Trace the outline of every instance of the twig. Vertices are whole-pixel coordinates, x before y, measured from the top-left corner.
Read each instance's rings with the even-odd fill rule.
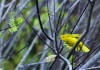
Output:
[[[47,9],[49,20],[51,32],[51,36],[53,37],[53,31],[51,22],[49,10],[48,1],[46,0],[47,4]]]
[[[1,6],[0,6],[0,19],[1,19],[4,8],[5,0],[2,0],[2,2],[1,2]],[[0,20],[1,21],[1,20]]]
[[[91,66],[95,63],[100,59],[100,50],[96,55],[91,58],[87,63],[82,66],[79,70],[85,69]]]
[[[65,58],[61,55],[59,55],[62,60],[68,65],[69,69],[70,70],[72,70],[72,67],[69,60]]]
[[[24,16],[22,12],[20,13],[22,14],[24,18],[27,23],[32,29],[39,38],[51,49],[53,50],[51,51],[54,51],[53,48],[48,45],[39,35],[35,30],[29,23],[25,17]]]
[[[37,14],[39,22],[41,29],[46,37],[51,41],[53,41],[53,39],[48,36],[43,27],[41,20],[39,11],[38,0],[36,0],[36,4]]]
[[[95,70],[100,69],[100,66],[95,67],[88,68],[85,70]]]
[[[14,4],[16,0],[12,0],[12,1],[7,9],[5,13],[2,17],[1,21],[5,19],[7,15],[12,8],[12,7]]]
[[[89,4],[89,1],[84,8],[77,21],[71,32],[71,34],[72,34],[74,30],[81,18],[83,14],[87,8]]]

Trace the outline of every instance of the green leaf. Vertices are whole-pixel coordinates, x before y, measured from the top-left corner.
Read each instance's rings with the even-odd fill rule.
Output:
[[[16,17],[16,22],[17,24],[21,24],[23,21],[24,20],[20,17],[18,17],[17,19]]]
[[[14,26],[10,28],[9,27],[8,31],[13,34],[15,32],[16,32],[18,27],[16,26]]]
[[[10,15],[9,23],[8,23],[10,27],[8,30],[9,32],[13,34],[13,33],[17,31],[18,25],[22,23],[23,21],[24,20],[20,17],[17,18],[15,23],[14,12],[11,12]]]
[[[8,23],[10,27],[12,27],[16,25],[15,22],[14,16],[14,12],[11,12],[10,15],[9,23]]]

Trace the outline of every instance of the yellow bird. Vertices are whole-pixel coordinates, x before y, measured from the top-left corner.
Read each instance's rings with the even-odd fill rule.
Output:
[[[65,34],[60,36],[60,40],[64,41],[68,46],[66,47],[69,49],[71,49],[78,40],[78,38],[82,35],[78,34]],[[88,52],[90,51],[81,41],[76,48],[75,50],[77,51]]]

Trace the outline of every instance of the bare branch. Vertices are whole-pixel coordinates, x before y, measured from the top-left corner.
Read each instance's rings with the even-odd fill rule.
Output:
[[[97,62],[100,58],[100,50],[96,55],[91,58],[87,63],[80,68],[80,70],[83,70],[90,67]]]

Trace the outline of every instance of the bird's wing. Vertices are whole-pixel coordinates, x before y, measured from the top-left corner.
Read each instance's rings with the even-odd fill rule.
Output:
[[[79,39],[78,38],[82,35],[80,34],[65,34],[68,36],[72,36],[71,37]]]

